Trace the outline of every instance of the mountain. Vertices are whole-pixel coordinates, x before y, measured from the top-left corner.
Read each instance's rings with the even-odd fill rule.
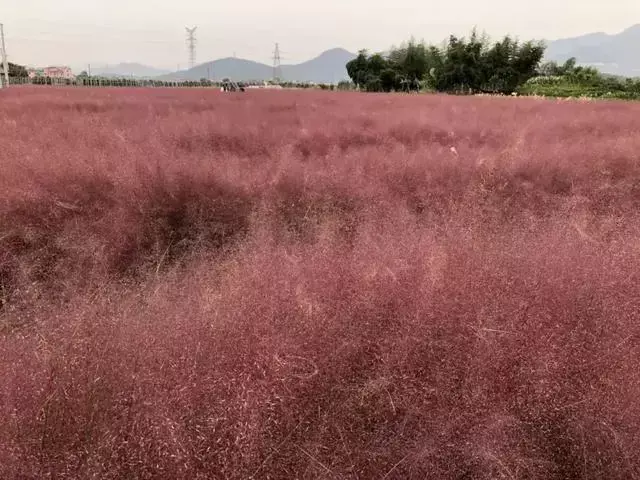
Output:
[[[577,37],[557,40],[549,43],[545,55],[546,59],[562,62],[572,57],[576,58],[579,64],[593,66],[605,73],[628,76],[640,76],[640,55],[638,55],[638,47],[640,43],[640,23],[617,34],[610,35],[602,32],[592,33]]]
[[[287,80],[306,82],[325,83],[336,83],[349,78],[346,69],[346,64],[350,61],[357,57],[356,55],[343,49],[337,48],[323,52],[318,57],[303,63],[295,65],[284,65],[282,68],[283,77]]]
[[[91,70],[91,74],[96,76],[113,77],[126,77],[147,78],[151,78],[166,74],[170,72],[169,70],[164,70],[137,63],[121,63],[116,65],[103,67],[93,68]]]
[[[167,80],[199,80],[203,78],[210,78],[215,81],[227,78],[238,81],[247,81],[254,80],[259,81],[273,79],[273,70],[272,66],[253,61],[234,58],[224,58],[199,65],[189,70],[177,72],[161,76],[160,79]],[[283,81],[291,81],[325,83],[335,83],[348,78],[345,64],[357,56],[341,48],[336,48],[324,52],[312,60],[293,65],[281,65]]]
[[[189,70],[176,72],[161,76],[159,79],[164,80],[192,80],[196,81],[206,77],[212,80],[219,80],[226,78],[238,81],[245,80],[265,80],[272,77],[272,67],[253,61],[229,57],[198,65]]]

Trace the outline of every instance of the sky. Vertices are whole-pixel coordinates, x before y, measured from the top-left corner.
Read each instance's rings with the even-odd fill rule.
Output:
[[[185,68],[188,62],[185,26],[197,26],[197,63],[232,56],[270,63],[275,41],[280,44],[282,63],[295,63],[307,60],[330,48],[341,47],[354,52],[364,47],[372,51],[382,51],[411,37],[438,43],[452,33],[464,35],[474,26],[494,37],[509,33],[524,39],[557,39],[598,31],[616,33],[640,21],[640,0],[609,0],[603,8],[603,0],[539,0],[524,2],[509,0],[460,0],[445,2],[431,2],[423,0],[405,0],[400,3],[376,0],[273,0],[269,1],[156,0],[0,0],[0,23],[4,23],[9,60],[31,66],[68,65],[78,70],[89,64],[101,66],[123,62],[136,62],[167,69]]]

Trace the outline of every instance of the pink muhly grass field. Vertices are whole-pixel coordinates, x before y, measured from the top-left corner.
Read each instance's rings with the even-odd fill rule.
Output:
[[[0,91],[0,479],[78,478],[123,479],[315,479],[497,479],[640,478],[640,104],[543,100],[254,90],[241,96],[206,90],[26,89]]]

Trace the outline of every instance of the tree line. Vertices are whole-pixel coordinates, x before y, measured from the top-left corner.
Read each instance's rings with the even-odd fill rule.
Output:
[[[24,78],[28,77],[28,72],[26,67],[8,61],[8,73],[10,78]],[[4,75],[4,67],[0,61],[0,73]]]
[[[536,74],[545,51],[544,43],[531,41],[521,42],[508,36],[496,42],[490,42],[486,36],[480,35],[474,30],[468,38],[451,35],[442,46],[431,45],[411,40],[398,47],[394,47],[385,55],[378,53],[370,54],[365,50],[361,50],[356,58],[346,65],[349,76],[358,89],[372,92],[409,91],[424,88],[439,92],[458,93],[489,93],[510,94]]]

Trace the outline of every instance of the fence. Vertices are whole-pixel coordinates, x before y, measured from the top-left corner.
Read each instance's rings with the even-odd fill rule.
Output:
[[[169,87],[178,88],[215,87],[220,87],[220,83],[208,81],[169,81],[138,79],[116,78],[90,77],[84,77],[72,79],[49,77],[36,77],[32,78],[22,77],[12,77],[10,80],[10,86],[26,86],[30,85],[39,86],[64,86],[87,87],[161,87],[165,88]]]
[[[196,81],[168,81],[149,79],[121,78],[89,77],[77,77],[73,79],[46,77],[11,77],[10,86],[26,86],[30,85],[39,86],[99,87],[119,87],[168,88],[222,88],[222,82],[206,80]],[[333,90],[337,88],[335,85],[300,82],[282,82],[278,84],[262,81],[245,81],[241,84],[247,88],[285,89],[312,89]]]

